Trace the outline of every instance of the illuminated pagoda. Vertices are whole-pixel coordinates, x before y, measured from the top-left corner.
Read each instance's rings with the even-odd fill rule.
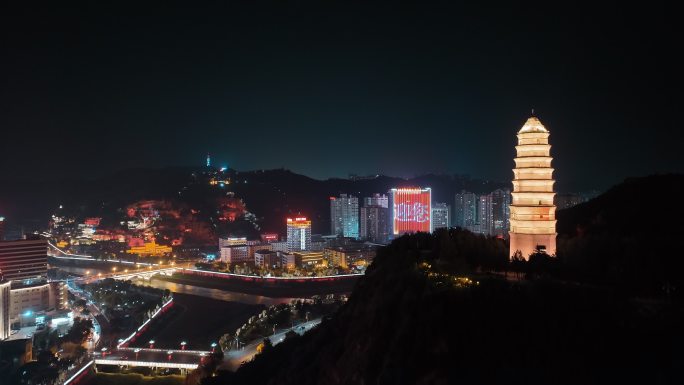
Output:
[[[512,203],[510,207],[510,256],[519,251],[526,260],[537,249],[542,250],[551,255],[556,254],[556,225],[554,195],[552,174],[554,170],[551,166],[552,158],[550,154],[551,147],[548,140],[550,133],[534,114],[526,122],[517,134],[518,140],[516,151],[512,198]]]

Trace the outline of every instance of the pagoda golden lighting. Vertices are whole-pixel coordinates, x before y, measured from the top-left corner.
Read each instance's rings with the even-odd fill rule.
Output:
[[[512,198],[512,203],[510,207],[510,256],[520,250],[523,258],[528,259],[529,255],[540,249],[545,250],[547,254],[552,255],[556,253],[556,224],[553,186],[555,181],[551,178],[554,170],[551,166],[552,158],[550,154],[551,147],[548,140],[550,133],[536,117],[532,116],[526,122],[517,134],[518,140],[516,151]]]

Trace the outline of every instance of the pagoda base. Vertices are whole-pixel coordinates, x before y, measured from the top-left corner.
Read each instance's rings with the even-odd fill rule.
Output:
[[[520,250],[524,259],[528,260],[530,255],[535,252],[538,246],[543,246],[545,249],[547,254],[551,255],[555,255],[556,251],[556,238],[557,234],[531,234],[509,233],[510,239],[510,258],[514,255],[517,250]]]

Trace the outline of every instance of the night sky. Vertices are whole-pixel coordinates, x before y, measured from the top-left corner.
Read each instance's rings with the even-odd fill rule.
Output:
[[[133,6],[93,1],[79,8],[60,1],[48,7],[5,8],[1,68],[4,80],[0,90],[1,173],[19,176],[36,167],[52,175],[74,175],[127,168],[201,164],[209,151],[218,166],[226,164],[239,170],[284,167],[316,178],[345,177],[350,173],[410,176],[429,172],[462,174],[503,181],[512,179],[515,134],[533,109],[550,131],[559,191],[603,189],[627,177],[684,170],[680,123],[674,124],[682,85],[678,12],[650,1],[634,9],[624,3],[578,6],[574,1],[530,5],[463,7],[451,1],[410,4],[355,2],[187,2],[182,6],[156,6],[140,1]]]

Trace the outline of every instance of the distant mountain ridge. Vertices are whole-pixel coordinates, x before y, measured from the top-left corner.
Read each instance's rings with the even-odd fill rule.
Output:
[[[145,199],[184,199],[178,197],[192,187],[192,199],[200,199],[202,194],[219,195],[226,191],[232,191],[245,201],[249,210],[260,218],[266,231],[283,231],[285,216],[299,213],[311,217],[314,223],[314,233],[329,233],[329,197],[344,193],[353,194],[361,199],[374,193],[387,193],[391,187],[413,186],[432,187],[434,201],[453,204],[454,194],[462,189],[483,193],[509,186],[509,182],[491,182],[465,176],[430,174],[409,179],[381,176],[371,179],[360,179],[356,180],[333,178],[325,180],[318,180],[284,169],[245,171],[228,170],[229,174],[234,178],[234,183],[223,188],[203,186],[202,173],[208,170],[202,167],[167,167],[158,169],[148,168],[137,168],[79,178],[66,173],[51,181],[45,178],[28,176],[21,178],[0,178],[0,210],[10,223],[20,223],[30,226],[46,222],[52,212],[60,205],[75,209],[83,215],[97,216],[100,211],[121,208],[134,201]]]

